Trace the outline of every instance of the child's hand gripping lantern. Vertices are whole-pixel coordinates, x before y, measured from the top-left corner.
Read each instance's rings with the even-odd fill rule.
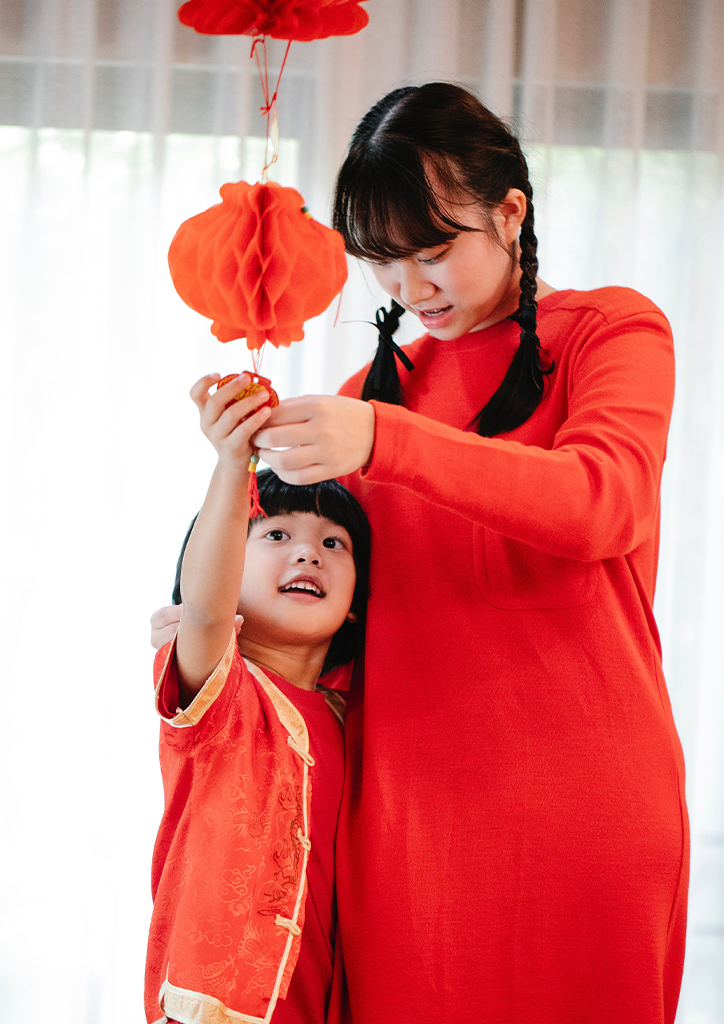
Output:
[[[249,383],[242,388],[234,397],[231,404],[263,390],[268,392],[269,397],[259,408],[268,407],[273,408],[279,405],[279,399],[269,380],[252,371],[248,371],[250,378]],[[259,453],[255,449],[250,458],[248,470],[250,474],[249,483],[249,494],[250,502],[249,517],[252,519],[266,514],[260,504],[256,472],[259,460]],[[216,387],[217,391],[238,376],[238,374],[229,374],[219,381]]]

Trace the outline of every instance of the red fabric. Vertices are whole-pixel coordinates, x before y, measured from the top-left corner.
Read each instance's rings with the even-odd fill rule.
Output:
[[[259,349],[267,339],[275,346],[287,346],[304,337],[303,322],[324,312],[347,278],[347,267],[342,236],[304,214],[304,200],[296,190],[273,183],[250,185],[242,181],[220,187],[222,202],[184,222],[173,237],[168,255],[169,267],[175,288],[188,306],[213,320],[211,331],[222,343],[245,336],[249,350]]]
[[[323,693],[301,690],[277,676],[267,673],[272,680],[294,704],[303,716],[309,730],[310,750],[315,762],[310,771],[313,793],[310,832],[312,844],[307,872],[308,892],[305,908],[305,922],[299,956],[286,999],[279,1001],[273,1015],[274,1024],[324,1024],[332,980],[336,923],[336,912],[334,904],[334,848],[344,776],[344,743],[343,726],[329,708]]]
[[[327,710],[327,726],[320,739],[320,707],[310,711],[327,780],[317,779],[321,817],[316,839],[311,833],[311,785],[307,785],[305,814],[304,761],[288,742],[290,736],[303,750],[307,713],[297,711],[296,687],[286,699],[269,683],[262,685],[239,656],[234,637],[220,665],[188,708],[177,713],[178,689],[172,646],[165,646],[156,657],[157,706],[162,717],[160,755],[166,805],[154,852],[152,883],[154,902],[146,969],[146,1013],[149,1023],[159,1019],[159,994],[167,976],[171,986],[161,1001],[170,1018],[204,1021],[221,1006],[236,1014],[264,1017],[280,978],[279,997],[300,1013],[294,994],[300,987],[302,997],[312,992],[322,1009],[332,979],[331,965],[310,975],[308,967],[293,991],[290,986],[300,949],[307,937],[306,912],[312,912],[310,942],[330,945],[329,922],[332,912],[330,815],[336,820],[343,771],[342,740],[337,720]],[[302,840],[307,824],[316,868],[309,877]],[[278,923],[278,915],[303,930],[288,946],[290,931]],[[311,783],[315,766],[308,768]]]
[[[252,36],[270,36],[277,39],[307,41],[320,38],[353,34],[365,27],[369,19],[367,12],[360,6],[360,0],[191,0],[180,7],[178,15],[181,22],[205,34],[244,34]]]
[[[683,963],[688,857],[683,761],[661,669],[659,641],[651,610],[657,559],[660,479],[673,393],[673,355],[669,325],[657,307],[630,289],[553,293],[539,303],[540,338],[556,364],[545,399],[529,421],[502,439],[482,439],[468,425],[501,380],[518,342],[519,330],[510,320],[452,341],[423,338],[406,348],[416,370],[401,373],[407,408],[376,404],[376,436],[369,468],[345,479],[371,519],[373,546],[365,678],[353,678],[347,714],[347,770],[337,849],[338,916],[354,1024],[440,1024],[673,1024]],[[364,371],[345,385],[342,393],[359,397]]]

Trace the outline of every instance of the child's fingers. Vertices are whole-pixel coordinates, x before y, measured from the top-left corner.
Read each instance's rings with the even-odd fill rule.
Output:
[[[251,436],[261,428],[271,414],[271,410],[267,405],[262,407],[244,417],[237,424],[235,428],[230,432],[230,436],[236,441],[248,446]]]
[[[210,373],[199,379],[191,388],[189,394],[194,403],[200,411],[204,408],[209,399],[209,391],[213,384],[218,382],[221,378],[220,374],[216,373]]]
[[[251,376],[247,373],[243,373],[233,379],[210,395],[205,402],[202,412],[202,419],[204,410],[209,423],[221,421],[228,409],[234,410],[234,416],[225,416],[227,424],[231,423],[237,413],[243,417],[258,406],[259,402],[268,399],[268,392],[257,392],[242,399],[235,398],[249,383]],[[257,397],[263,395],[261,399]]]
[[[228,436],[233,433],[255,413],[270,398],[267,391],[259,391],[245,398],[232,403],[226,408],[219,411],[217,423],[222,436]],[[207,414],[212,420],[217,410],[216,405],[210,406],[216,396],[213,396],[209,403]]]
[[[190,396],[201,413],[209,406],[209,412],[213,414],[213,419],[218,419],[227,405],[233,402],[236,395],[249,384],[250,376],[247,371],[229,380],[223,387],[217,389],[210,395],[210,388],[221,380],[221,374],[213,373],[204,376],[197,381],[190,390]]]

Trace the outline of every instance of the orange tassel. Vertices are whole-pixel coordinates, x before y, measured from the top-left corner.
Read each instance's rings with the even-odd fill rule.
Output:
[[[248,491],[249,495],[249,518],[252,520],[258,517],[267,517],[260,503],[258,484],[256,473],[257,465],[259,461],[259,455],[255,451],[250,458]]]

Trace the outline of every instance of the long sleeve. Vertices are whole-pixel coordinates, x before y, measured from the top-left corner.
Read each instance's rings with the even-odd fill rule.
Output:
[[[670,328],[664,316],[650,303],[647,308],[623,317],[603,317],[565,338],[553,353],[557,366],[549,391],[534,415],[536,438],[545,435],[545,419],[552,417],[558,425],[549,448],[524,441],[530,430],[528,423],[505,438],[483,438],[410,410],[375,402],[376,434],[372,459],[363,474],[369,482],[396,483],[471,521],[550,554],[587,561],[628,554],[652,534],[658,510],[658,495],[673,394],[674,361]]]

